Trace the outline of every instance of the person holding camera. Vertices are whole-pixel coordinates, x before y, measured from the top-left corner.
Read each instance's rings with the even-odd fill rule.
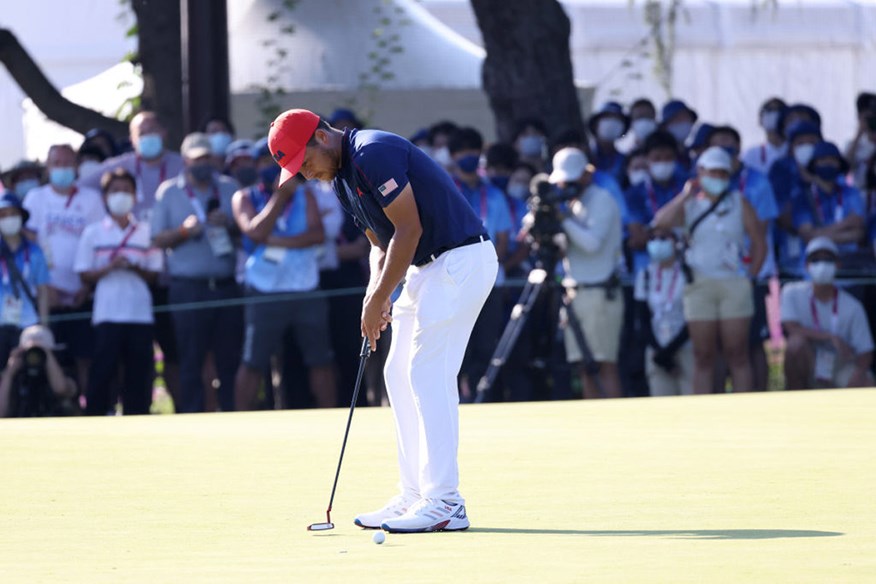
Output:
[[[616,272],[621,256],[621,213],[612,195],[593,181],[594,169],[581,149],[565,148],[555,154],[549,182],[565,191],[575,190],[580,193],[571,205],[561,211],[562,219],[561,225],[569,240],[569,245],[564,263],[566,272],[578,285],[571,307],[580,322],[587,345],[598,368],[592,373],[571,327],[565,327],[567,359],[570,363],[581,362],[579,370],[585,398],[621,397],[622,393],[617,365],[624,308],[624,301]]]
[[[644,337],[647,342],[645,371],[651,396],[688,395],[693,393],[692,386],[694,366],[694,357],[684,316],[683,301],[685,282],[682,265],[677,256],[678,238],[673,231],[653,229],[646,246],[651,263],[638,273],[635,282],[635,292],[638,335]]]
[[[687,246],[683,267],[687,281],[684,297],[684,312],[693,345],[695,360],[694,393],[712,393],[716,356],[720,350],[729,369],[735,393],[752,390],[752,372],[749,354],[749,328],[754,309],[751,281],[759,274],[766,252],[764,232],[754,209],[738,188],[731,188],[732,158],[722,147],[711,146],[697,159],[697,177],[686,184],[684,190],[656,214],[652,226],[656,229],[670,230],[681,226],[686,230]],[[746,264],[741,257],[748,236],[750,261]]]
[[[71,400],[77,393],[76,383],[62,368],[54,354],[55,342],[50,329],[42,325],[32,325],[23,330],[17,347],[12,350],[5,368],[0,376],[0,417],[29,417],[46,416],[64,413],[64,400]]]
[[[117,168],[101,177],[101,188],[109,216],[88,226],[80,239],[74,266],[83,282],[95,288],[92,322],[95,328],[97,358],[92,362],[86,394],[86,415],[104,415],[114,411],[115,404],[110,394],[119,365],[123,365],[124,377],[121,396],[125,415],[148,414],[151,402],[153,371],[153,327],[152,298],[149,286],[155,282],[163,267],[161,251],[152,247],[149,225],[136,219],[133,213],[137,190],[135,177],[124,168]]]
[[[0,363],[6,363],[12,350],[18,345],[22,329],[40,322],[45,324],[48,320],[49,308],[48,286],[49,282],[49,270],[44,254],[39,246],[23,237],[22,228],[28,221],[30,214],[22,205],[15,194],[7,192],[0,199],[0,293]]]

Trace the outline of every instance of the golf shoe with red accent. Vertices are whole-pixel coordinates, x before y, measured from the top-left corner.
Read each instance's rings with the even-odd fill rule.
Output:
[[[383,522],[385,520],[402,516],[419,500],[416,496],[405,494],[399,494],[394,497],[382,508],[372,512],[358,515],[354,519],[355,525],[367,529],[380,529]]]
[[[437,499],[421,499],[404,514],[394,518],[385,519],[381,525],[382,529],[391,533],[413,533],[443,531],[457,531],[467,529],[470,525],[464,505]]]

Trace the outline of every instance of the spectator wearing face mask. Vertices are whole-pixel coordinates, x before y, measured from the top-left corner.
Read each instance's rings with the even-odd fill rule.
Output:
[[[86,392],[86,415],[104,415],[115,412],[115,404],[112,399],[112,389],[118,368],[122,367],[124,378],[121,387],[121,398],[125,415],[148,414],[151,402],[153,374],[153,324],[152,299],[149,286],[156,280],[163,267],[163,253],[152,246],[149,224],[137,221],[132,212],[135,203],[136,185],[133,175],[121,167],[105,174],[102,180],[102,192],[109,216],[88,226],[80,239],[74,267],[84,281],[95,288],[92,321],[95,328],[95,358],[92,364]]]
[[[255,143],[250,140],[236,140],[230,144],[226,150],[225,157],[225,174],[235,179],[238,184],[242,187],[247,187],[255,185],[259,179],[254,155]]]
[[[768,366],[763,343],[770,336],[766,311],[766,297],[769,290],[769,279],[777,275],[777,266],[775,261],[773,228],[778,215],[778,209],[771,186],[766,176],[754,169],[746,167],[739,159],[741,138],[737,130],[731,126],[719,126],[714,129],[708,138],[708,145],[722,148],[730,155],[732,162],[731,181],[730,188],[741,192],[754,209],[766,243],[766,254],[761,270],[753,284],[754,313],[750,329],[751,358],[754,383],[752,389],[758,391],[766,390],[768,379]],[[719,388],[724,386],[725,375],[718,375],[717,383]],[[750,255],[746,251],[743,257],[747,261]]]
[[[647,227],[659,209],[669,202],[683,189],[687,176],[679,162],[678,148],[673,136],[664,131],[657,131],[649,136],[645,143],[644,150],[647,163],[646,177],[640,184],[633,186],[626,191],[625,196],[629,214],[627,246],[632,254],[633,264],[633,272],[637,273],[650,262],[645,248],[648,240]]]
[[[12,192],[22,201],[30,190],[34,189],[41,186],[43,180],[44,168],[36,162],[22,160],[2,175],[2,181],[8,190]]]
[[[684,102],[680,100],[675,99],[669,101],[662,107],[661,112],[660,128],[668,132],[674,137],[680,149],[684,147],[685,143],[693,128],[698,118],[697,113]]]
[[[526,162],[535,168],[538,173],[545,170],[545,160],[547,141],[547,130],[543,121],[537,118],[530,117],[517,121],[512,137],[512,141],[520,156],[520,160]]]
[[[87,176],[98,170],[101,166],[105,158],[102,150],[95,145],[84,142],[77,151],[77,173],[79,177]]]
[[[598,368],[595,374],[584,367],[582,352],[570,327],[566,327],[565,340],[568,362],[577,363],[585,398],[606,398],[621,397],[622,390],[617,366],[624,309],[624,299],[616,274],[621,254],[622,222],[619,208],[609,193],[594,182],[593,176],[595,169],[581,150],[566,147],[554,155],[550,182],[562,189],[580,189],[580,194],[562,214],[562,227],[569,241],[564,263],[565,271],[577,282],[577,290],[570,309],[578,316],[588,347]]]
[[[874,347],[872,335],[863,307],[858,300],[835,285],[834,280],[839,260],[839,249],[830,238],[820,236],[812,239],[806,246],[806,268],[811,280],[788,283],[783,287],[781,297],[781,320],[786,333],[786,340],[784,368],[787,389],[801,389],[843,387],[866,387],[874,385],[870,371]]]
[[[434,123],[429,129],[429,139],[428,139],[433,160],[446,170],[450,171],[453,167],[453,162],[450,156],[448,145],[450,137],[459,129],[456,124],[447,120]]]
[[[528,185],[533,175],[531,166],[520,162],[517,152],[511,144],[497,143],[487,148],[485,155],[485,173],[488,180],[502,192],[510,214],[511,226],[509,231],[508,250],[502,265],[507,276],[514,277],[522,276],[519,269],[528,257],[528,246],[518,238],[524,217],[528,211],[526,200],[529,193]]]
[[[223,172],[225,168],[226,154],[228,148],[234,140],[235,134],[235,130],[231,122],[226,118],[219,116],[208,116],[200,126],[200,132],[206,134],[210,142],[211,160],[218,172]]]
[[[656,109],[652,101],[646,98],[639,98],[632,103],[629,108],[628,117],[630,121],[630,129],[634,137],[634,148],[642,147],[649,136],[657,130],[658,124],[656,119],[657,115]]]
[[[0,197],[0,288],[0,363],[6,363],[12,349],[17,346],[22,329],[38,323],[48,323],[49,301],[48,295],[49,273],[45,258],[38,245],[22,237],[22,227],[28,220],[29,214],[14,194],[7,192]]]
[[[648,160],[644,148],[637,148],[628,152],[626,157],[625,172],[622,181],[619,185],[624,192],[626,198],[626,192],[632,187],[643,184],[649,179],[648,164]]]
[[[752,375],[749,356],[749,328],[753,309],[751,280],[759,273],[766,252],[762,229],[759,225],[755,211],[738,189],[731,190],[732,159],[723,148],[713,147],[706,150],[697,161],[697,178],[688,182],[680,194],[657,213],[652,226],[665,230],[684,226],[688,240],[684,267],[687,283],[684,298],[684,311],[693,345],[695,360],[694,393],[712,393],[715,361],[719,351],[730,370],[734,392],[751,391]],[[742,254],[748,236],[751,261],[744,264]]]
[[[692,171],[695,175],[696,162],[699,157],[708,147],[707,139],[713,131],[715,126],[709,123],[701,122],[697,127],[696,131],[690,136],[686,143],[686,147],[682,150],[681,163],[684,167],[686,171]]]
[[[205,392],[201,373],[208,351],[213,353],[220,383],[219,404],[223,411],[232,411],[234,407],[234,380],[239,361],[242,338],[242,315],[239,307],[222,304],[238,297],[238,287],[235,279],[237,227],[232,218],[232,197],[239,187],[235,181],[217,173],[211,162],[211,147],[209,137],[200,132],[187,135],[181,148],[185,161],[185,172],[161,185],[152,217],[151,226],[154,245],[166,251],[167,271],[170,277],[169,300],[171,304],[185,304],[193,302],[210,302],[214,305],[209,309],[173,311],[173,320],[179,354],[180,380],[180,397],[176,410],[185,413],[205,411]]]
[[[789,128],[788,135],[789,154],[777,160],[772,166],[768,177],[771,184],[779,211],[779,215],[776,222],[779,228],[775,233],[779,267],[785,273],[798,276],[802,260],[803,244],[799,238],[794,223],[793,215],[795,205],[792,197],[805,191],[811,185],[812,177],[808,170],[808,165],[812,158],[816,144],[822,140],[821,132],[818,126],[806,121],[800,121]]]
[[[754,169],[763,174],[767,175],[775,161],[787,155],[788,145],[781,131],[780,124],[781,119],[787,107],[786,103],[778,97],[772,97],[763,103],[759,112],[759,124],[765,133],[765,141],[749,148],[742,155],[741,159],[746,168]]]
[[[841,256],[855,252],[865,232],[864,205],[859,190],[844,183],[843,176],[849,171],[849,165],[841,155],[837,146],[829,142],[819,142],[815,147],[807,168],[812,177],[812,182],[793,196],[794,206],[794,226],[805,243],[819,236],[827,237],[837,244]]]
[[[79,185],[96,190],[100,189],[100,181],[105,173],[120,167],[125,169],[134,176],[137,182],[137,201],[133,212],[137,219],[148,222],[151,211],[155,204],[155,196],[160,184],[167,180],[174,179],[183,171],[183,161],[179,154],[168,149],[166,142],[166,130],[156,113],[149,111],[142,111],[134,116],[129,125],[131,140],[135,150],[106,160],[101,167],[87,176],[80,177]]]
[[[483,146],[482,136],[475,128],[460,128],[451,138],[448,147],[455,166],[451,175],[457,187],[478,215],[495,247],[500,264],[495,285],[483,307],[473,329],[461,370],[461,391],[463,400],[474,399],[474,386],[486,370],[501,333],[502,319],[504,272],[502,266],[507,258],[512,227],[510,212],[503,192],[477,173]]]
[[[650,396],[689,395],[693,393],[694,356],[684,315],[683,304],[685,281],[682,265],[677,256],[677,239],[673,231],[653,230],[646,247],[650,262],[637,276],[635,283],[635,298],[637,306],[637,332],[644,337],[648,345],[645,361]]]
[[[624,114],[622,106],[616,102],[606,102],[602,108],[591,116],[588,122],[589,129],[594,139],[594,144],[591,150],[594,166],[614,178],[618,183],[622,182],[625,157],[616,147],[616,143],[627,131],[630,125],[629,118]]]
[[[856,99],[856,106],[858,125],[856,134],[848,143],[844,155],[851,165],[855,186],[862,190],[866,188],[866,171],[876,158],[876,94],[865,92],[861,92]]]
[[[105,207],[99,192],[87,187],[76,185],[76,154],[70,145],[55,145],[50,148],[47,157],[49,184],[30,191],[24,201],[24,207],[31,213],[25,228],[31,232],[45,254],[50,271],[49,296],[52,315],[67,318],[53,322],[52,328],[56,339],[68,348],[65,356],[75,358],[80,387],[87,387],[87,374],[93,351],[93,330],[87,319],[75,317],[78,313],[90,311],[90,287],[82,282],[74,268],[76,250],[82,234],[87,226],[105,217]]]

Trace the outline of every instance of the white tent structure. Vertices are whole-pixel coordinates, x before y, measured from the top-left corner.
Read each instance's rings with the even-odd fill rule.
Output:
[[[757,121],[758,107],[769,97],[777,95],[789,102],[812,103],[821,113],[826,138],[843,143],[853,135],[857,126],[854,103],[858,91],[876,90],[876,3],[871,0],[777,0],[777,9],[763,7],[761,0],[685,0],[683,12],[677,22],[677,41],[672,80],[672,96],[681,98],[698,111],[701,120],[716,123],[732,123],[742,132],[744,145],[763,140]],[[613,98],[627,104],[641,96],[649,97],[660,106],[668,97],[653,74],[653,59],[642,56],[643,40],[648,39],[643,0],[561,0],[572,23],[571,48],[575,77],[595,85],[594,106]],[[482,43],[469,0],[423,0],[423,6],[447,25],[474,43]]]
[[[304,107],[328,115],[337,107],[350,107],[366,118],[370,125],[405,134],[444,118],[477,127],[488,137],[494,136],[493,116],[481,87],[481,71],[485,51],[445,26],[414,0],[302,0],[277,20],[270,23],[267,16],[281,4],[276,0],[238,0],[229,3],[229,47],[234,116],[240,134],[266,132],[264,123],[259,124],[255,88],[265,85],[270,74],[279,74],[281,87],[290,93],[283,101],[283,107]],[[275,46],[264,46],[264,40],[277,39],[277,46],[287,52],[282,69],[273,68],[266,63],[275,55]],[[589,90],[581,89],[582,108],[589,107]],[[294,27],[294,33],[283,34],[278,31],[290,22]]]
[[[73,102],[93,109],[109,117],[116,117],[125,106],[127,101],[141,95],[144,81],[134,72],[134,66],[128,62],[123,62],[79,83],[68,86],[61,91],[62,95]],[[77,149],[83,140],[83,136],[77,132],[50,120],[39,110],[30,98],[23,100],[23,127],[27,139],[25,157],[30,160],[43,159],[52,144],[67,143]]]

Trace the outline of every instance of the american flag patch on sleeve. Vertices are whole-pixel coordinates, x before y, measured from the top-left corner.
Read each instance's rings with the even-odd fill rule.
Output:
[[[398,188],[398,184],[393,177],[377,188],[379,192],[383,197],[387,196]]]

